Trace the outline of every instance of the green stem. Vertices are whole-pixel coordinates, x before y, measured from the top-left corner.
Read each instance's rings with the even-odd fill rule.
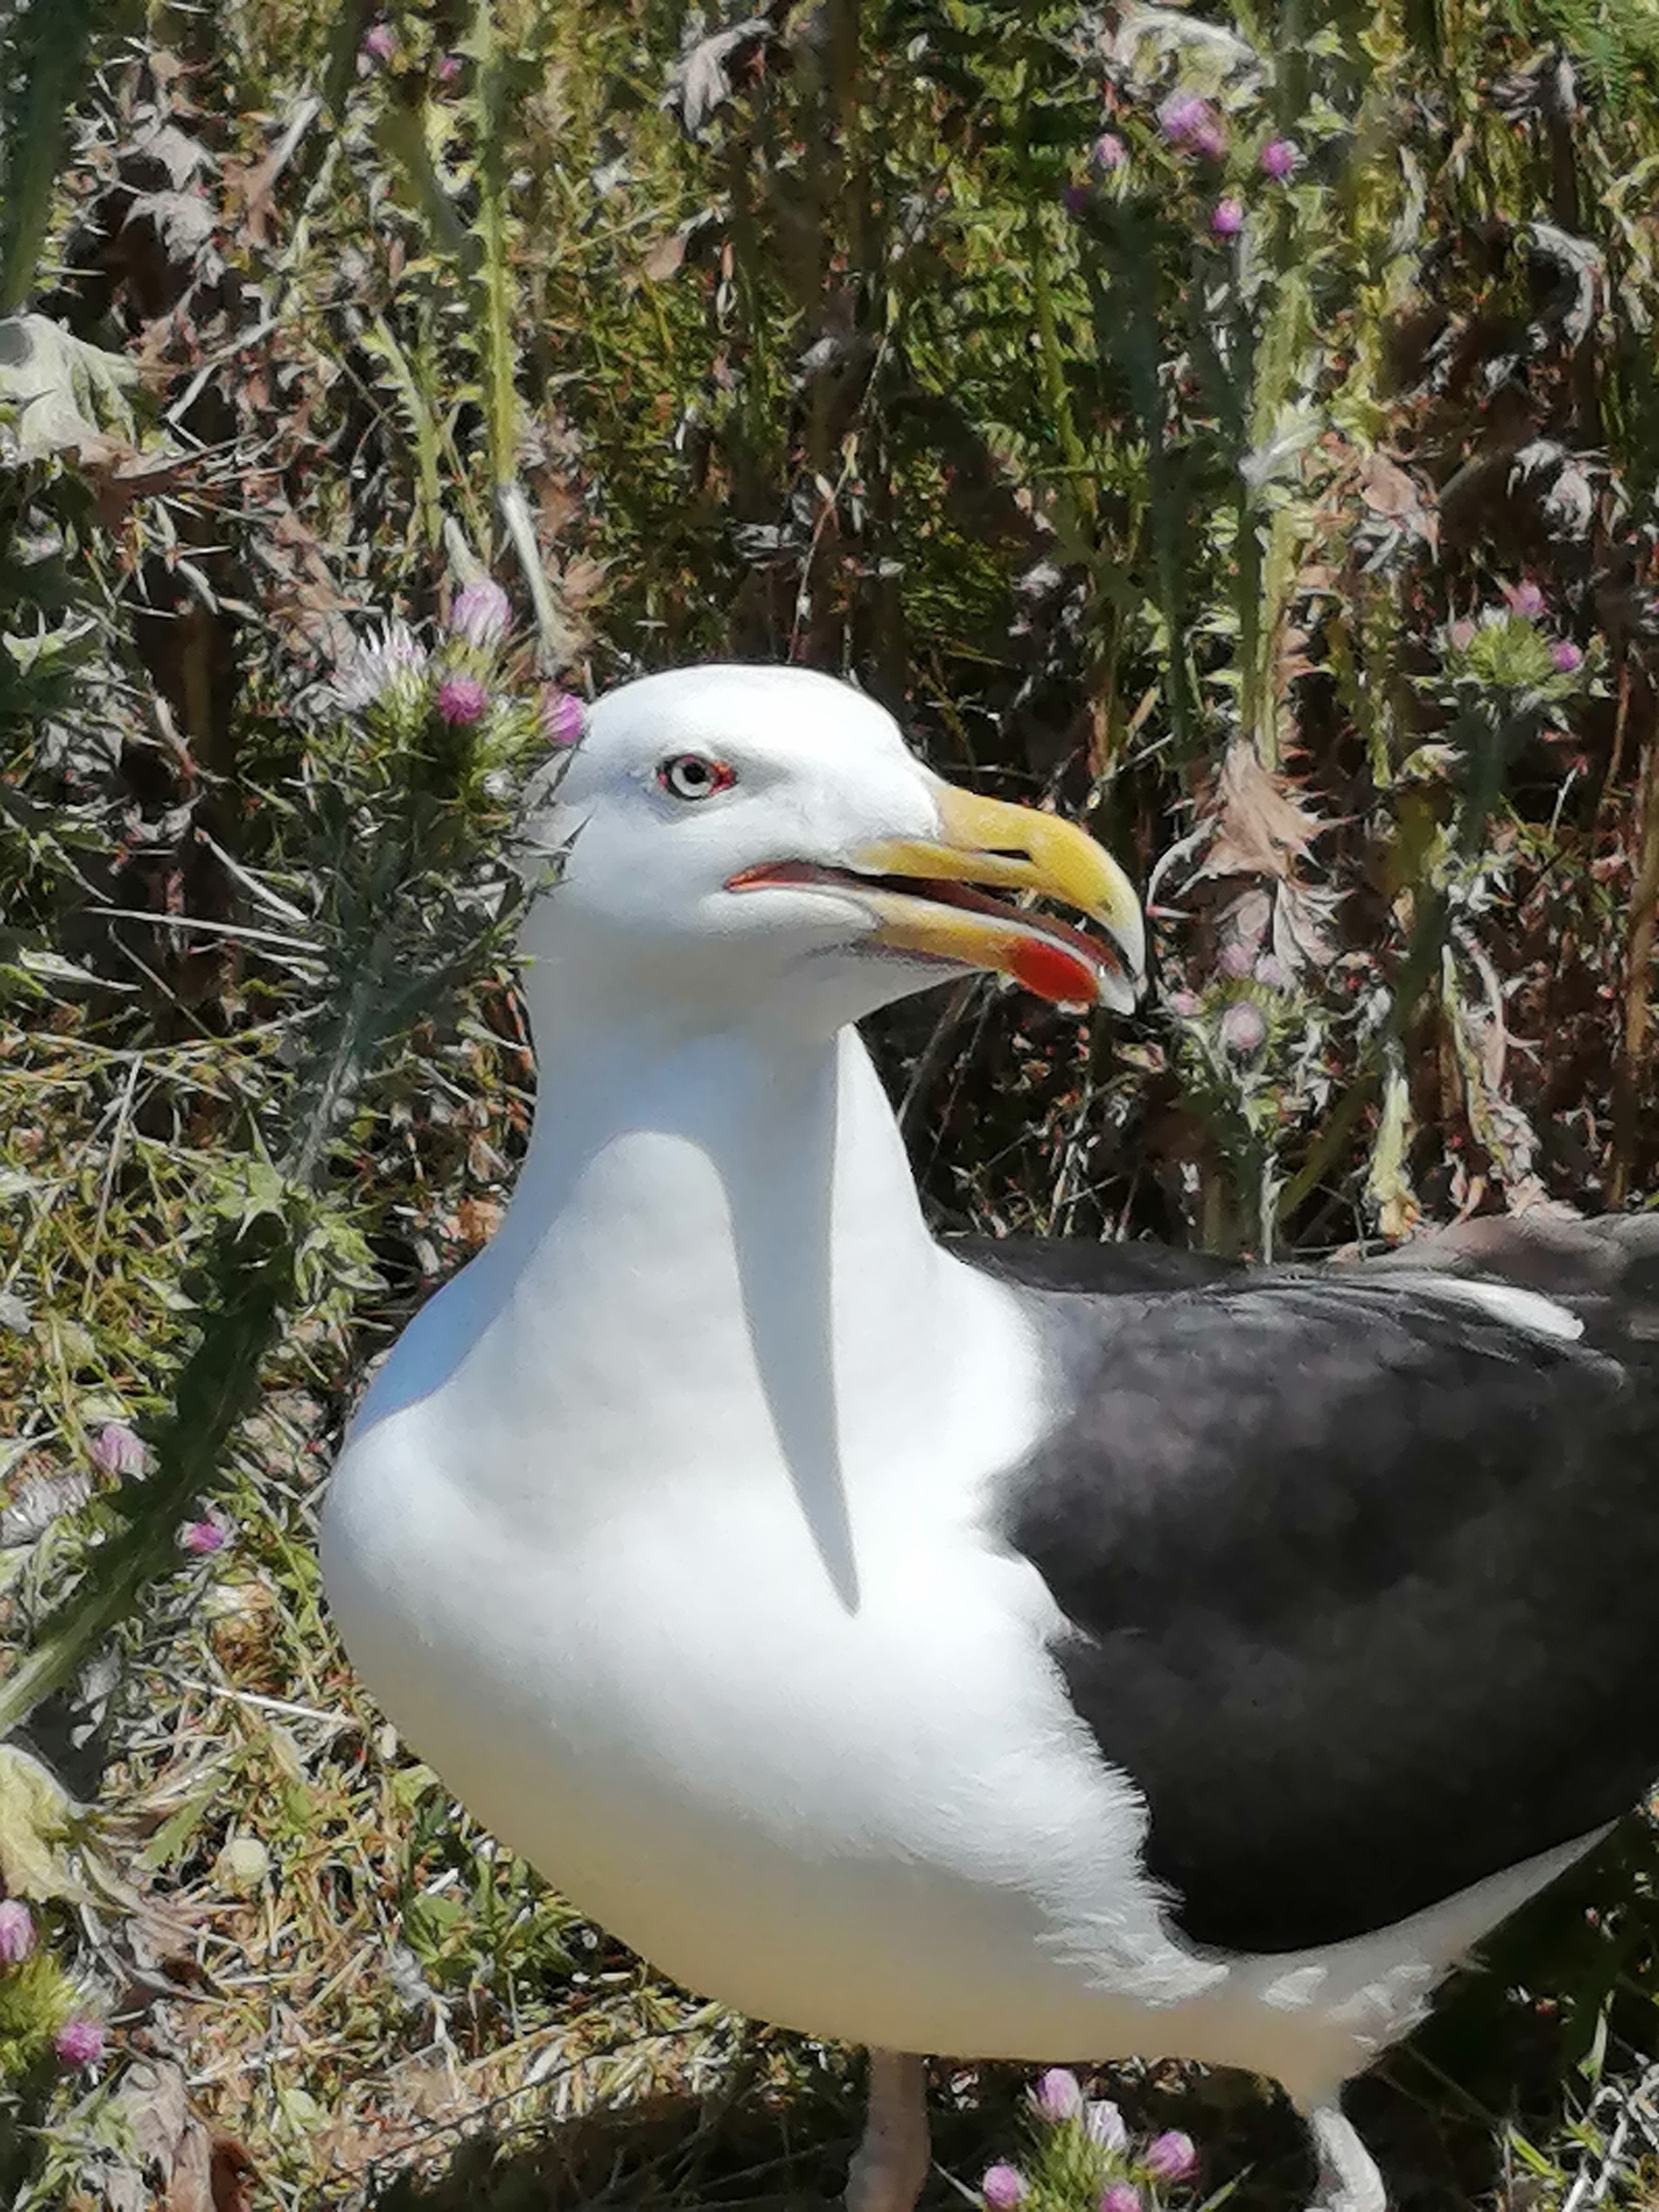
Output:
[[[68,111],[87,82],[86,58],[98,10],[91,0],[31,0],[9,43],[20,106],[0,111],[11,142],[0,149],[4,191],[0,202],[0,317],[20,310],[29,297],[50,222]]]
[[[498,490],[515,480],[519,416],[512,321],[514,302],[507,234],[507,149],[511,141],[507,63],[496,30],[492,0],[481,0],[475,17],[477,68],[478,167],[481,305],[484,407],[493,483]]]

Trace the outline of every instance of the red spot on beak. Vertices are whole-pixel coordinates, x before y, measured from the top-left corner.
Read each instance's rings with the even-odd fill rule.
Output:
[[[1098,997],[1096,975],[1086,962],[1061,946],[1045,941],[1025,939],[1013,951],[1011,966],[1013,977],[1022,987],[1052,1002],[1078,1005],[1093,1005]]]

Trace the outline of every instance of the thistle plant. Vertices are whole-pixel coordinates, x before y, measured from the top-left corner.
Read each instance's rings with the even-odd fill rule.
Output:
[[[510,604],[495,582],[477,577],[455,591],[448,620],[428,643],[395,615],[357,635],[320,692],[300,800],[314,865],[313,911],[295,913],[284,947],[317,990],[308,1054],[258,1103],[244,1172],[230,1178],[215,1234],[191,1283],[202,1326],[175,1385],[172,1413],[144,1439],[123,1424],[102,1431],[94,1456],[121,1483],[104,1502],[110,1528],[71,1597],[36,1627],[28,1653],[0,1683],[0,1737],[74,1674],[94,1647],[127,1616],[146,1583],[186,1557],[211,1557],[228,1537],[223,1519],[205,1512],[228,1439],[256,1397],[264,1364],[291,1309],[325,1313],[372,1279],[362,1233],[332,1190],[328,1166],[361,1091],[396,1040],[505,949],[524,884],[511,859],[513,819],[529,771],[547,750],[542,693],[515,684],[507,665]]]
[[[58,1963],[36,1911],[21,1898],[0,1896],[0,2087],[48,2061],[52,2052],[65,2067],[79,2068],[94,2063],[103,2050],[104,2030],[85,2009],[85,1999]]]
[[[1017,2160],[999,2160],[986,2170],[979,2193],[988,2212],[1159,2212],[1162,2208],[1180,2203],[1200,2164],[1195,2147],[1186,2134],[1174,2130],[1141,2139],[1132,2137],[1118,2106],[1109,2100],[1089,2098],[1075,2073],[1056,2067],[1043,2073],[1028,2095],[1026,2140]]]

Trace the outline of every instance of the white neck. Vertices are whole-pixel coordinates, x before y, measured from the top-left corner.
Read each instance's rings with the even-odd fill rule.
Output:
[[[858,1604],[860,1516],[890,1510],[946,1457],[1004,1465],[1023,1439],[1002,1436],[1033,1395],[1018,1385],[1032,1361],[1013,1307],[998,1286],[943,1254],[927,1232],[898,1128],[867,1054],[852,1028],[825,1042],[757,1024],[682,1036],[614,1023],[558,1026],[542,1054],[535,1133],[508,1218],[491,1247],[438,1301],[444,1328],[407,1336],[411,1377],[442,1372],[453,1447],[472,1462],[467,1478],[520,1514],[556,1511],[564,1529],[615,1510],[620,1488],[726,1495],[744,1482],[788,1492],[843,1606]],[[393,1357],[368,1418],[404,1397]]]

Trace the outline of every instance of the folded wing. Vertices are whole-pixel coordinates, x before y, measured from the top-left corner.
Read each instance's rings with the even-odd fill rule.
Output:
[[[1230,1952],[1284,1954],[1384,1927],[1537,1852],[1590,1834],[1632,1807],[1659,1771],[1659,1218],[1614,1224],[1477,1224],[1480,1232],[1358,1268],[1245,1271],[1168,1289],[1146,1287],[1108,1256],[1097,1287],[1085,1287],[1073,1257],[1060,1290],[1031,1248],[989,1255],[1023,1290],[1064,1378],[1054,1430],[1003,1485],[1000,1533],[1042,1573],[1068,1623],[1054,1656],[1104,1757],[1134,1777],[1152,1809],[1147,1857],[1188,1938]]]

